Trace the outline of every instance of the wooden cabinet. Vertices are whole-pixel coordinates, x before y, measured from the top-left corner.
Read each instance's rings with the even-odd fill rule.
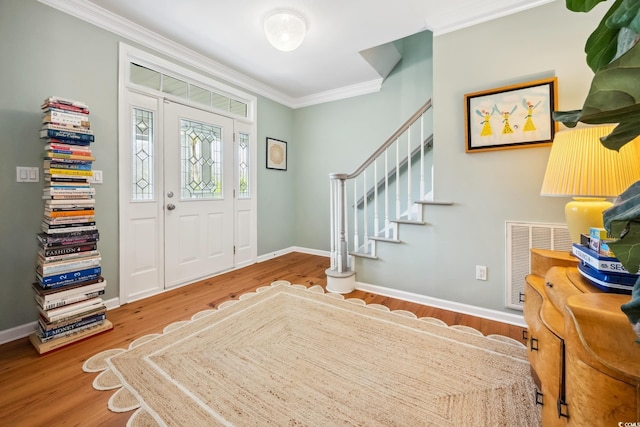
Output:
[[[603,293],[583,278],[575,267],[577,260],[568,253],[532,249],[532,273],[526,279],[524,315],[528,328],[528,351],[532,374],[537,386],[537,400],[542,406],[542,416],[543,426],[616,426],[620,423],[640,423],[640,344],[635,342],[636,336],[625,316],[620,309],[620,305],[629,300],[630,296]]]

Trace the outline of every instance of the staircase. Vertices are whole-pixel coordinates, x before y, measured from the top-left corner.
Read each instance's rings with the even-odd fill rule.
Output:
[[[327,271],[327,290],[338,293],[350,293],[355,287],[355,272],[352,267],[354,257],[377,259],[376,250],[378,244],[401,244],[400,227],[424,225],[423,211],[425,205],[451,205],[451,202],[433,200],[432,181],[432,158],[433,135],[425,136],[425,127],[432,104],[430,99],[412,115],[399,129],[358,168],[351,174],[338,173],[330,174],[331,252],[331,266]]]

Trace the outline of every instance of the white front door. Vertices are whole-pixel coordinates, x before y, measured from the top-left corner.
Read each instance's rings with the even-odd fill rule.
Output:
[[[234,179],[233,120],[213,113],[170,102],[165,102],[164,117],[164,169],[165,287],[171,287],[209,276],[234,267]]]

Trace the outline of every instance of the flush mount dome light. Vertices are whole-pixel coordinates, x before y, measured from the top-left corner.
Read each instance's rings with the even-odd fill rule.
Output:
[[[303,16],[298,13],[288,10],[276,10],[268,14],[264,20],[264,28],[267,39],[276,49],[287,52],[292,51],[299,47],[302,43],[305,37],[307,28],[307,24]]]

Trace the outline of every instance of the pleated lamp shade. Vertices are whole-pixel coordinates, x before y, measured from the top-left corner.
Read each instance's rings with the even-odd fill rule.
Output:
[[[605,198],[616,197],[632,184],[640,179],[640,137],[630,142],[617,151],[608,149],[602,145],[600,138],[607,135],[613,130],[614,126],[596,126],[577,128],[558,132],[554,139],[541,190],[542,196],[572,196],[575,200],[567,205],[565,212],[571,238],[576,243],[580,241],[580,234],[589,233],[589,227],[603,228],[602,211],[612,205]]]

